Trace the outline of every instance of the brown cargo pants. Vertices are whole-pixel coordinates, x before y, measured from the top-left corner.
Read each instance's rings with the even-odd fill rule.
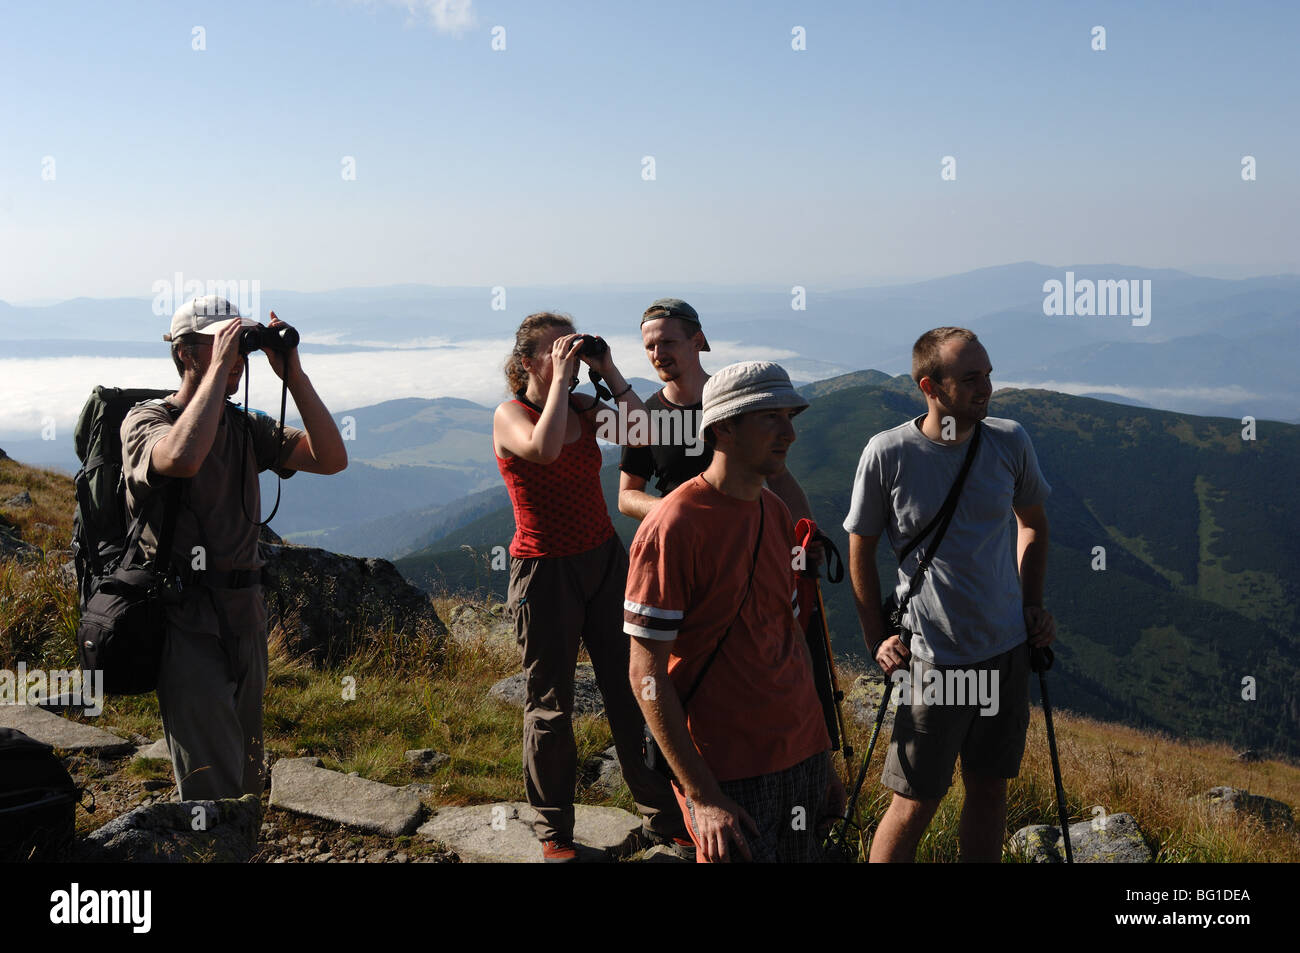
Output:
[[[617,535],[594,549],[569,557],[512,558],[509,596],[526,679],[523,749],[525,784],[529,804],[542,816],[538,839],[572,839],[574,823],[573,799],[577,777],[577,754],[572,725],[575,671],[580,639],[590,655],[624,777],[648,829],[661,836],[685,836],[684,822],[668,781],[645,766],[641,753],[644,719],[628,682],[630,638],[623,633],[622,620],[628,556]]]

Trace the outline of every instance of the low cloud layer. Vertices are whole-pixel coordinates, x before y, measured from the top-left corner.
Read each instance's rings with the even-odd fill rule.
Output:
[[[303,355],[304,368],[329,408],[336,412],[399,398],[457,397],[492,406],[507,396],[502,367],[513,342],[506,339],[484,339],[427,349],[395,348],[391,350]],[[78,356],[31,359],[0,359],[0,381],[4,381],[0,410],[0,434],[27,437],[38,436],[47,418],[53,418],[61,440],[68,435],[87,396],[97,384],[122,387],[175,388],[179,379],[164,347],[157,359]],[[711,372],[737,360],[781,360],[796,356],[795,351],[756,347],[725,341],[711,341],[712,351],[704,355],[704,367]],[[261,355],[252,356],[250,402],[255,407],[279,414],[279,382]],[[656,378],[637,337],[615,336],[608,339],[620,368],[627,377]],[[289,415],[295,414],[290,400]]]

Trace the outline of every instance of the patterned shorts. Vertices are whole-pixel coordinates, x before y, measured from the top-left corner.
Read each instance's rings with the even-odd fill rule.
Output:
[[[823,861],[823,854],[816,828],[820,810],[825,800],[830,768],[829,752],[821,752],[788,769],[751,778],[719,782],[723,793],[738,803],[755,821],[760,832],[757,838],[746,830],[746,841],[755,862],[805,863]],[[692,802],[687,798],[685,802],[691,815],[692,833],[696,827]]]

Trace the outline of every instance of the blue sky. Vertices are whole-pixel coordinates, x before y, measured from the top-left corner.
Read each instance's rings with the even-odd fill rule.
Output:
[[[457,17],[455,2],[5,3],[0,17],[0,300],[149,295],[152,281],[172,276],[260,279],[263,287],[308,290],[408,282],[465,286],[672,282],[829,287],[926,277],[1026,259],[1049,263],[1110,262],[1237,275],[1300,271],[1297,94],[1294,42],[1300,17],[1294,4],[968,3],[465,3],[460,29],[438,29],[435,10]],[[1257,157],[1258,181],[1241,181],[1241,156]],[[957,181],[940,180],[942,156],[957,157]],[[1106,27],[1106,52],[1090,49],[1092,26]],[[791,27],[806,28],[807,50],[791,50]],[[342,157],[356,157],[356,181],[342,180]],[[492,27],[505,27],[506,50],[491,50]],[[655,157],[656,180],[641,179],[644,155]],[[204,27],[206,50],[192,50],[192,27]],[[44,157],[54,157],[55,180],[41,179]]]

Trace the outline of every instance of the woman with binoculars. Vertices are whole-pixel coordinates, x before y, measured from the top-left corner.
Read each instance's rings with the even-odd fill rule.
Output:
[[[575,669],[580,639],[591,657],[623,773],[652,840],[687,843],[680,813],[667,781],[645,766],[640,751],[644,721],[628,682],[629,642],[621,627],[628,556],[610,520],[600,482],[602,455],[596,439],[597,418],[604,414],[645,415],[645,407],[619,371],[604,340],[577,333],[569,317],[543,311],[526,318],[517,330],[515,346],[505,366],[508,388],[515,397],[496,408],[493,429],[494,451],[514,508],[516,531],[511,543],[509,598],[526,676],[523,761],[527,799],[543,820],[537,828],[546,863],[578,860],[573,837],[577,754],[572,725]],[[590,396],[570,393],[580,361],[606,381],[617,410]]]

